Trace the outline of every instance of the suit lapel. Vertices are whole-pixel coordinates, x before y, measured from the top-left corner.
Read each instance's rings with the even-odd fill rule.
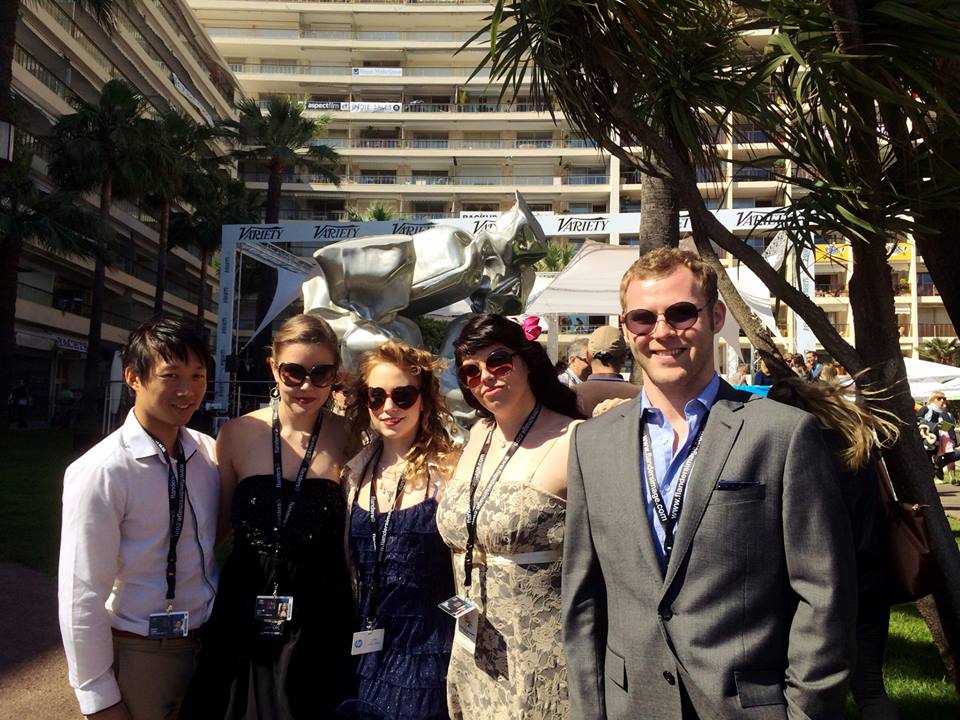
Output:
[[[641,474],[642,457],[641,452],[640,433],[641,403],[639,399],[629,403],[629,409],[624,412],[621,424],[627,434],[620,447],[629,448],[627,452],[621,453],[618,463],[619,471],[615,474],[621,484],[617,496],[626,499],[622,510],[631,525],[636,528],[639,535],[637,539],[642,557],[656,577],[661,575],[660,565],[649,523],[643,491],[643,480]]]
[[[667,591],[688,552],[707,505],[742,424],[742,420],[735,414],[742,406],[742,402],[726,399],[723,387],[708,417],[701,445],[684,497],[673,551],[666,572],[663,588],[663,593]]]

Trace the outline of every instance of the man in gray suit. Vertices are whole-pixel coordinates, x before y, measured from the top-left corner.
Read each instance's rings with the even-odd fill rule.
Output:
[[[714,373],[714,336],[724,323],[726,308],[718,298],[716,275],[694,254],[664,248],[645,255],[627,271],[620,286],[624,333],[645,374],[643,394],[576,428],[571,446],[563,582],[563,617],[573,719],[616,718],[635,720],[676,720],[733,718],[839,720],[852,657],[856,602],[855,570],[850,534],[831,462],[814,417],[795,409],[735,390]]]

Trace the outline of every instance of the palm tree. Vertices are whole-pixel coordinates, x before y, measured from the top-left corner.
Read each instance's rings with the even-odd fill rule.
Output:
[[[398,219],[398,215],[392,207],[377,203],[373,203],[364,213],[356,208],[347,208],[347,217],[349,221],[353,222],[368,221],[389,221]]]
[[[84,389],[78,412],[78,418],[89,433],[96,426],[99,383],[101,334],[105,292],[105,271],[113,236],[110,214],[114,197],[132,193],[147,174],[142,164],[143,148],[146,140],[143,116],[146,106],[144,98],[124,80],[114,79],[105,84],[97,101],[92,103],[79,99],[75,101],[76,112],[62,117],[54,127],[53,159],[49,168],[50,175],[65,189],[90,190],[99,187],[99,226],[97,235],[87,355],[84,373]]]
[[[12,79],[12,68],[14,49],[16,42],[16,30],[21,4],[20,0],[6,0],[0,3],[0,131],[5,123],[13,124]],[[77,0],[76,4],[80,10],[89,10],[100,24],[106,27],[111,27],[113,23],[114,0]],[[0,157],[0,167],[6,162],[5,158]]]
[[[231,178],[224,173],[215,171],[206,174],[190,199],[195,209],[193,213],[175,213],[171,216],[170,229],[170,247],[191,241],[201,249],[200,266],[200,285],[196,319],[198,331],[203,331],[206,302],[207,275],[211,257],[219,250],[223,225],[258,222],[262,212],[262,195],[248,190],[242,181]]]
[[[58,192],[46,194],[41,191],[30,176],[32,154],[17,152],[9,166],[0,171],[0,398],[8,398],[12,377],[15,348],[15,321],[19,263],[22,250],[26,243],[34,242],[44,249],[59,255],[79,257],[91,257],[95,251],[96,216],[77,205],[78,198],[75,193]]]
[[[534,265],[534,269],[538,272],[561,272],[569,263],[573,257],[576,251],[576,247],[572,244],[555,241],[548,242],[547,255],[541,259]]]
[[[266,116],[262,111],[258,101],[247,98],[238,105],[239,119],[228,124],[236,128],[241,148],[234,151],[233,156],[241,161],[266,165],[268,173],[268,186],[265,207],[265,223],[272,224],[279,221],[283,176],[300,166],[339,186],[339,177],[334,168],[340,157],[334,149],[317,141],[327,122],[327,118],[313,119],[303,117],[303,106],[282,97],[273,97],[269,99]],[[277,277],[272,268],[260,263],[257,270],[258,287],[256,316],[258,324],[266,314],[271,303]],[[266,347],[265,329],[252,345],[257,348]],[[259,371],[265,371],[265,363],[258,362],[254,365]]]
[[[151,168],[150,193],[155,199],[159,210],[156,285],[153,311],[156,316],[163,312],[163,301],[165,293],[169,230],[171,211],[174,202],[190,194],[200,181],[204,166],[213,167],[220,163],[223,158],[212,157],[202,158],[212,140],[227,137],[229,133],[221,128],[197,123],[185,113],[175,108],[162,110],[155,119],[146,121],[152,142],[147,147],[147,160]]]
[[[248,98],[238,104],[239,120],[229,123],[237,129],[239,143],[244,147],[233,152],[233,156],[241,161],[266,164],[268,172],[268,186],[264,221],[269,224],[278,222],[283,178],[285,173],[300,166],[330,182],[339,185],[339,177],[334,169],[340,157],[334,149],[317,141],[327,122],[327,118],[312,119],[303,117],[303,105],[281,97],[272,97],[269,101],[266,116],[262,111],[258,101]]]
[[[960,340],[956,339],[931,338],[924,342],[921,346],[919,350],[921,357],[938,363],[957,366],[960,362]]]

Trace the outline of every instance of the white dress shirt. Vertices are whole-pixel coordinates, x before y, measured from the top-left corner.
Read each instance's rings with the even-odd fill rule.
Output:
[[[123,425],[68,467],[64,475],[63,515],[58,584],[60,626],[71,680],[83,714],[91,714],[122,701],[112,666],[114,661],[111,628],[147,636],[149,614],[167,610],[166,564],[170,538],[167,460],[130,410]],[[186,460],[187,495],[182,533],[177,544],[176,595],[172,610],[189,612],[189,627],[194,630],[207,620],[213,603],[217,579],[214,552],[219,496],[219,483],[212,437],[183,427],[179,436]]]

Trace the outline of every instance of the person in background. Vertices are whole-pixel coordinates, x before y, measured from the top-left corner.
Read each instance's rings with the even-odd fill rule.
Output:
[[[123,351],[124,381],[134,395],[134,405],[122,426],[69,466],[64,476],[63,513],[58,580],[59,616],[69,676],[83,714],[97,720],[173,720],[193,674],[198,647],[197,632],[209,617],[218,581],[214,555],[219,487],[213,438],[184,427],[203,400],[212,356],[192,323],[161,318],[134,329]]]
[[[736,386],[749,385],[751,380],[749,370],[749,366],[745,363],[740,363],[737,367],[730,379],[731,384]]]
[[[809,372],[805,363],[804,356],[798,353],[790,356],[787,363],[796,375],[805,379],[809,379]]]
[[[831,363],[824,363],[820,375],[820,380],[827,382],[836,383],[838,374],[836,366]]]
[[[459,457],[447,430],[454,422],[444,404],[437,374],[443,362],[426,351],[390,340],[360,357],[349,415],[356,426],[354,434],[371,434],[372,440],[346,465],[344,473],[348,499],[350,549],[359,585],[358,635],[371,632],[382,634],[382,649],[357,656],[358,697],[342,704],[339,713],[367,720],[447,720],[446,679],[455,622],[437,606],[455,593],[450,553],[436,527],[437,503]]]
[[[874,467],[874,458],[881,448],[896,441],[900,430],[880,411],[868,412],[844,396],[844,388],[831,382],[809,383],[797,378],[786,378],[775,383],[768,394],[770,399],[799,408],[815,416],[824,432],[837,472],[840,488],[849,517],[855,550],[858,591],[856,631],[856,660],[850,680],[851,690],[863,720],[898,720],[899,714],[886,692],[883,677],[883,666],[890,612],[887,569],[889,565],[889,552],[879,513],[878,479]]]
[[[567,348],[567,367],[559,376],[560,382],[565,386],[573,388],[587,379],[591,372],[591,365],[587,357],[587,350],[588,340],[584,338],[573,341]]]
[[[818,353],[814,351],[806,351],[804,358],[804,366],[807,372],[807,379],[812,380],[819,380],[823,368],[823,364],[819,359]]]
[[[25,429],[28,427],[27,418],[31,397],[29,386],[21,378],[12,389],[10,402],[16,418],[18,429]]]
[[[772,384],[773,379],[769,372],[769,370],[764,359],[760,357],[757,361],[752,384],[756,386],[768,386]]]
[[[587,381],[573,388],[577,395],[577,407],[582,416],[591,418],[597,405],[607,400],[616,399],[630,400],[640,394],[640,388],[624,380],[621,374],[626,358],[627,348],[619,328],[610,326],[602,326],[589,335],[587,352],[590,362],[591,373]]]

